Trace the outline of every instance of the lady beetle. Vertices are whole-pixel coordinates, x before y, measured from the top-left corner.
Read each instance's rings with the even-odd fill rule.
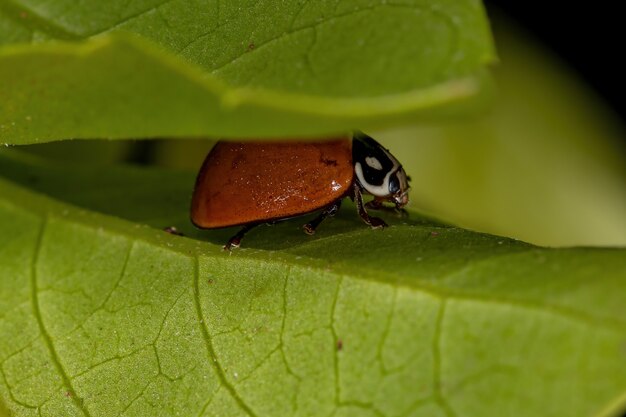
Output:
[[[336,214],[344,197],[349,197],[355,202],[359,214],[363,221],[374,229],[388,226],[383,220],[369,215],[365,209],[384,209],[383,202],[392,202],[397,210],[401,210],[408,202],[408,177],[398,160],[376,141],[363,133],[357,132],[351,137],[337,138],[319,142],[271,142],[240,142],[220,141],[212,149],[207,156],[197,177],[191,205],[191,220],[199,228],[210,229],[241,225],[244,227],[228,241],[223,249],[238,247],[245,233],[259,224],[270,223],[322,210],[318,217],[304,225],[305,232],[311,235],[325,218]],[[373,200],[364,205],[363,193],[375,196]]]

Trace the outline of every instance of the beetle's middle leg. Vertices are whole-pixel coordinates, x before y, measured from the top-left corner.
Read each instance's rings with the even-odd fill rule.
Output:
[[[305,233],[311,235],[315,234],[316,229],[322,221],[328,217],[333,217],[338,211],[342,202],[341,198],[333,203],[325,209],[314,219],[308,223],[303,226]]]
[[[252,223],[243,226],[235,235],[231,237],[223,248],[225,250],[230,251],[234,248],[238,248],[245,234],[253,228],[259,225],[259,223]]]

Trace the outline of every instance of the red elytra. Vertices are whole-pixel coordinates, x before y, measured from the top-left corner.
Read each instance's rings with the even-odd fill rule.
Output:
[[[309,213],[326,207],[348,193],[353,179],[352,150],[350,138],[321,142],[218,142],[210,152],[204,162],[197,179],[192,201],[191,218],[195,225],[202,228],[217,228],[247,224],[255,222],[268,222]]]
[[[256,225],[294,217],[322,210],[319,216],[304,226],[306,233],[313,234],[320,223],[327,217],[335,214],[340,206],[342,199],[348,196],[355,201],[360,217],[374,229],[386,226],[384,220],[369,216],[365,209],[384,209],[382,202],[394,202],[397,211],[408,202],[408,184],[406,174],[397,160],[384,148],[370,137],[361,133],[355,133],[354,137],[348,136],[315,142],[292,141],[248,142],[219,141],[208,154],[197,177],[191,208],[191,220],[197,227],[209,229],[243,225],[242,229],[227,242],[225,249],[237,248],[245,233]],[[362,193],[372,194],[376,198],[365,205],[362,199]]]

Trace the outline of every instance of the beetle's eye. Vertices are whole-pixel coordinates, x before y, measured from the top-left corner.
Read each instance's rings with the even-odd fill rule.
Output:
[[[390,177],[389,182],[389,192],[390,194],[394,194],[399,191],[400,187],[399,181],[397,175],[394,175]]]

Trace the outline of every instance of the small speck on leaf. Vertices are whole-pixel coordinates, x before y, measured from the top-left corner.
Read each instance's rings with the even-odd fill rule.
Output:
[[[170,234],[178,236],[184,236],[184,234],[177,229],[177,228],[173,226],[170,226],[163,228],[164,231]]]

